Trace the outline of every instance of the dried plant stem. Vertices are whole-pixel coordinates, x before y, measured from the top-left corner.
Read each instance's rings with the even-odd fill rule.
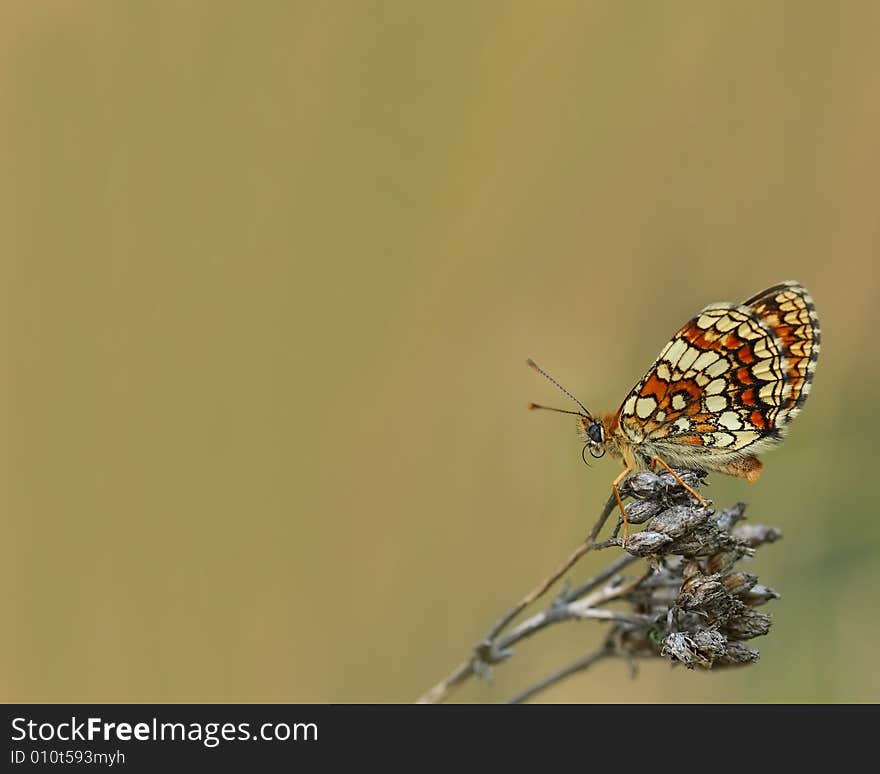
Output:
[[[638,557],[624,556],[604,571],[574,591],[563,590],[547,610],[538,613],[523,621],[498,641],[497,650],[505,652],[516,643],[540,631],[548,625],[566,620],[592,618],[617,621],[624,623],[645,623],[644,617],[621,611],[597,610],[597,606],[626,595],[642,581],[643,577],[624,585],[611,584],[583,599],[582,597],[605,581],[615,576],[620,570],[638,560]]]
[[[595,547],[595,540],[616,505],[616,498],[610,496],[589,535],[559,567],[527,594],[503,616],[495,624],[484,639],[475,647],[473,656],[458,666],[446,677],[422,695],[416,703],[435,703],[443,701],[453,689],[475,674],[485,671],[487,666],[504,660],[509,654],[509,648],[513,643],[537,630],[551,621],[536,622],[530,630],[523,630],[515,636],[509,636],[498,642],[499,636],[524,609],[542,596],[587,553]],[[594,579],[576,590],[584,593],[610,577],[602,573],[599,580]],[[627,564],[631,557],[625,557]]]
[[[416,703],[421,704],[427,704],[438,703],[444,699],[452,689],[472,676],[474,673],[473,659],[462,663],[446,677],[417,699]]]
[[[629,523],[646,525],[628,538],[625,553],[592,578],[572,589],[566,583],[547,606],[514,624],[524,610],[542,597],[587,553],[622,544],[619,538],[596,540],[617,502],[610,496],[590,534],[563,563],[504,614],[474,648],[469,658],[417,700],[421,703],[441,702],[472,676],[490,677],[492,667],[511,657],[514,645],[553,625],[566,621],[592,619],[611,623],[602,647],[553,673],[509,700],[517,704],[608,657],[621,657],[632,665],[637,658],[660,658],[692,668],[707,669],[754,663],[761,654],[746,642],[769,632],[771,617],[755,608],[780,596],[774,590],[757,583],[757,575],[736,568],[740,561],[754,555],[757,546],[780,539],[779,530],[758,524],[741,524],[745,507],[741,502],[720,512],[693,496],[693,486],[700,486],[702,472],[682,470],[678,473],[642,471],[633,475],[619,487],[622,495],[634,499],[625,507]],[[621,571],[639,561],[643,565],[634,575],[624,576]]]
[[[590,654],[577,660],[568,666],[546,677],[508,700],[507,704],[516,704],[524,702],[557,683],[579,672],[584,671],[600,660],[614,656],[616,652],[610,642],[606,642],[602,647]]]

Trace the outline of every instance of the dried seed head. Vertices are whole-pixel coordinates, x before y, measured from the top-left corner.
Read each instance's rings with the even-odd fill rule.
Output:
[[[739,540],[752,547],[756,547],[764,543],[770,543],[774,542],[782,537],[781,531],[776,528],[762,525],[748,525],[744,524],[738,526],[733,529],[733,535]]]
[[[630,553],[637,556],[647,556],[660,553],[663,548],[673,542],[671,537],[662,533],[644,530],[629,537],[626,544],[626,550]]]
[[[711,668],[715,661],[726,653],[727,640],[720,632],[709,629],[703,629],[691,634],[680,632],[674,632],[666,637],[661,648],[661,655],[666,655],[692,669],[696,666]]]
[[[780,596],[775,591],[758,583],[756,575],[738,568],[739,561],[755,554],[755,548],[781,538],[781,531],[771,527],[743,524],[745,505],[740,503],[718,512],[700,506],[670,474],[645,471],[632,476],[620,489],[622,495],[637,498],[625,507],[631,524],[647,523],[643,530],[629,535],[625,550],[635,556],[646,557],[653,572],[632,587],[624,598],[647,623],[641,624],[635,620],[615,623],[611,639],[620,653],[643,656],[651,654],[685,664],[689,668],[740,665],[757,661],[760,653],[743,642],[769,632],[771,618],[754,608]],[[704,475],[691,471],[675,471],[689,486],[698,487]]]
[[[627,514],[627,521],[631,524],[640,524],[644,523],[649,519],[657,515],[664,507],[662,503],[654,499],[648,499],[644,500],[634,500],[627,504],[625,509]]]

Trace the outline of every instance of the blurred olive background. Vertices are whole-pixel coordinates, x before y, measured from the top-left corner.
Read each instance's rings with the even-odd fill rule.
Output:
[[[880,695],[876,655],[880,546],[874,482],[880,305],[880,6],[874,3],[426,2],[4,2],[0,6],[0,502],[2,506],[4,634],[0,648],[0,699],[34,701],[411,701],[459,662],[500,613],[568,554],[595,518],[618,466],[608,458],[586,470],[571,420],[526,412],[526,401],[566,402],[523,362],[532,355],[594,410],[615,409],[679,325],[710,301],[738,301],[779,280],[798,279],[812,292],[822,321],[823,347],[812,397],[757,485],[714,476],[709,494],[722,505],[745,498],[750,519],[783,527],[785,540],[762,550],[753,568],[784,597],[770,606],[776,622],[755,667],[707,675],[647,662],[634,680],[623,663],[605,663],[545,694],[550,701],[875,701]],[[497,702],[594,646],[605,630],[596,622],[564,625],[520,647],[492,684],[468,684],[454,699]],[[579,565],[577,579],[611,560],[606,554]]]

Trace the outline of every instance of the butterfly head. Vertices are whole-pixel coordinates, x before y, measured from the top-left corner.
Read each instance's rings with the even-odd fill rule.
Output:
[[[546,378],[580,407],[580,412],[548,407],[533,403],[528,404],[529,409],[542,409],[555,411],[561,413],[571,414],[577,417],[577,425],[579,433],[585,442],[582,454],[586,463],[586,454],[588,450],[592,457],[597,459],[603,457],[605,453],[606,429],[602,420],[593,416],[582,403],[563,387],[552,377],[540,368],[533,360],[529,359],[527,364]]]
[[[578,421],[578,426],[579,432],[586,443],[584,451],[588,450],[592,457],[598,459],[605,455],[605,443],[606,437],[605,426],[601,420],[590,416],[579,416]]]

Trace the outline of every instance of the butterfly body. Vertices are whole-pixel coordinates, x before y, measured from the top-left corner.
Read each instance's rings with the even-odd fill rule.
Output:
[[[809,394],[820,347],[820,327],[813,303],[807,291],[797,282],[791,281],[771,287],[741,304],[715,303],[704,308],[675,334],[640,381],[635,385],[616,412],[594,416],[583,407],[578,415],[578,430],[594,458],[607,452],[623,461],[624,471],[612,485],[619,500],[616,485],[625,473],[646,469],[658,462],[665,466],[712,471],[756,481],[764,467],[757,455],[777,445]]]
[[[618,412],[600,414],[597,418],[602,425],[606,440],[600,449],[596,449],[596,456],[601,456],[602,451],[606,451],[614,457],[621,459],[625,468],[629,471],[637,471],[651,469],[653,459],[661,459],[671,466],[688,469],[711,470],[746,479],[751,482],[756,481],[764,466],[754,453],[745,455],[734,453],[726,457],[718,455],[708,459],[704,453],[687,447],[677,448],[664,444],[656,444],[648,440],[633,442],[621,429]],[[586,439],[589,422],[579,421],[578,426],[579,434]]]

